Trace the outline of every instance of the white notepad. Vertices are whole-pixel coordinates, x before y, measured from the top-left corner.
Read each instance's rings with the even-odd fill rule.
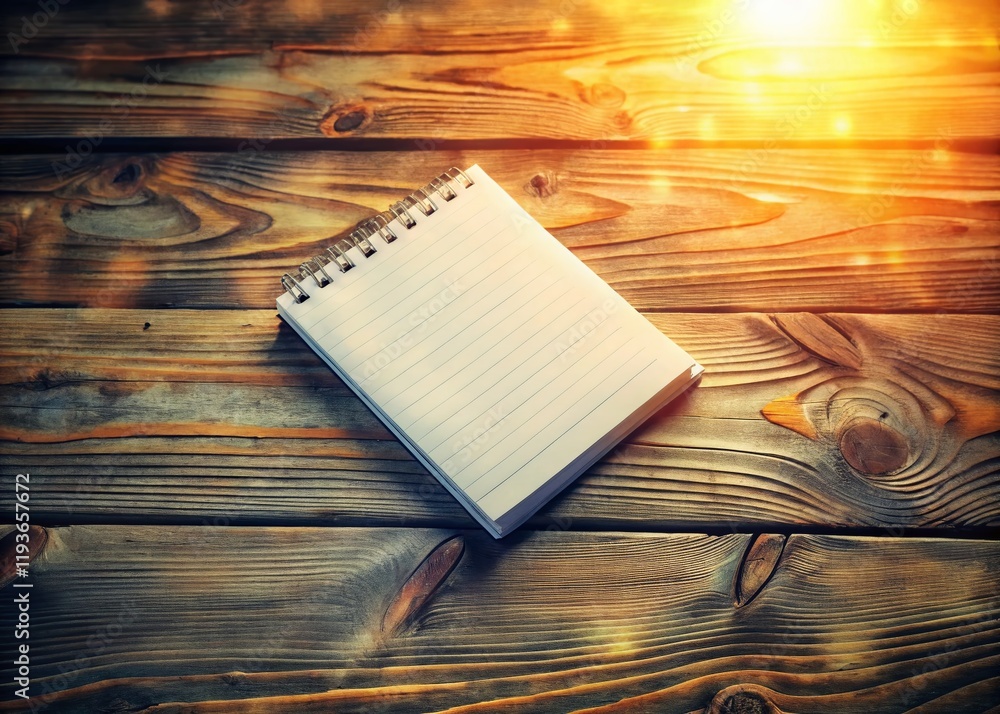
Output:
[[[281,280],[287,291],[276,299],[279,313],[494,537],[508,534],[643,421],[696,380],[703,368],[660,332],[532,218],[477,165],[463,172],[454,168],[358,228],[351,235]]]

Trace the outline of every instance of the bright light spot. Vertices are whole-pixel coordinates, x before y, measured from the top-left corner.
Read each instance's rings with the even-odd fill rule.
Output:
[[[871,261],[869,256],[865,254],[854,255],[853,264],[861,266],[868,265]]]
[[[699,123],[699,134],[702,139],[711,139],[715,138],[715,128],[714,119],[711,115],[702,117]]]
[[[690,107],[685,105],[682,105],[677,107],[676,108],[677,111],[683,113],[690,111]]]
[[[655,177],[650,180],[650,187],[654,194],[664,200],[672,192],[672,184],[666,177]]]
[[[159,18],[167,15],[170,11],[170,4],[169,0],[147,0],[147,8],[152,15]]]
[[[777,203],[790,204],[800,202],[797,198],[790,196],[786,196],[763,191],[761,192],[746,192],[745,195],[750,198],[768,203]]]
[[[933,151],[932,157],[935,162],[945,162],[950,159],[950,155],[948,151],[939,149]]]
[[[636,647],[634,643],[628,640],[620,639],[621,640],[616,640],[609,643],[609,649],[614,652],[619,653],[635,651]]]
[[[672,142],[670,140],[662,138],[654,138],[648,142],[648,146],[652,149],[662,149],[669,148]],[[654,180],[654,186],[656,183]]]
[[[894,251],[887,254],[887,261],[891,264],[898,265],[904,263],[904,254],[900,252]]]
[[[570,25],[569,21],[564,17],[560,17],[553,20],[552,25],[552,31],[561,33],[566,31],[569,29]]]
[[[815,35],[822,27],[826,20],[827,0],[754,0],[747,5],[745,21],[750,29],[760,35],[793,39],[806,40]]]
[[[299,20],[314,20],[318,21],[324,16],[324,12],[322,4],[319,0],[285,0],[287,12],[295,18]]]
[[[798,56],[794,54],[786,53],[782,55],[777,67],[778,71],[782,74],[787,75],[793,75],[801,73],[803,68],[802,64]]]
[[[834,124],[834,131],[840,136],[845,136],[850,133],[852,126],[851,118],[843,114],[836,117]]]

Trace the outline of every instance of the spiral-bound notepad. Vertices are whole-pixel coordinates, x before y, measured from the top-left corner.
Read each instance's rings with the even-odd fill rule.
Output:
[[[695,381],[703,368],[660,332],[532,218],[477,165],[465,171],[452,169],[360,226],[347,237],[281,279],[285,292],[276,300],[280,314],[495,538],[508,534],[654,412]]]

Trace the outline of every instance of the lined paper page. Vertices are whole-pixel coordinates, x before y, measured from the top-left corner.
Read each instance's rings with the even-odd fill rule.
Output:
[[[476,182],[428,218],[416,213],[418,224],[411,231],[392,223],[399,239],[368,259],[359,258],[357,267],[300,305],[286,299],[285,310],[312,339],[455,486],[465,492],[489,518],[500,518],[603,438],[694,363],[526,213],[477,166],[466,172]]]

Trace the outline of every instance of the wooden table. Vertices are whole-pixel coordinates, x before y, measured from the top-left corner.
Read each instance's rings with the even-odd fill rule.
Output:
[[[30,496],[30,575],[17,577],[15,531],[0,543],[5,586],[0,602],[0,711],[100,712],[965,712],[1000,711],[1000,542],[1000,278],[1000,65],[998,4],[984,1],[650,3],[387,0],[368,5],[300,0],[148,0],[123,6],[75,0],[7,3],[0,75],[0,228],[2,521],[11,532],[18,492]],[[280,274],[442,170],[479,163],[569,248],[708,369],[702,384],[652,419],[513,536],[493,542],[274,313]],[[30,703],[15,696],[16,585],[30,585]],[[30,491],[15,492],[14,474],[30,472]]]

